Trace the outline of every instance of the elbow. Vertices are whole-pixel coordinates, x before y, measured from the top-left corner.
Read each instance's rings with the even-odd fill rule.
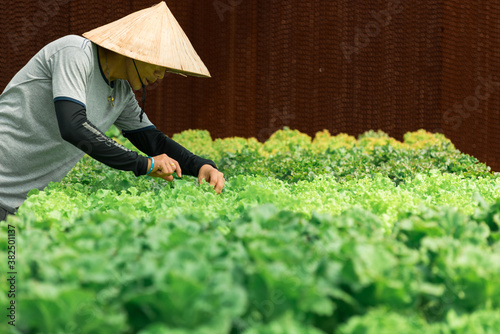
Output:
[[[60,134],[63,140],[68,141],[68,142],[71,141],[71,131],[69,131],[66,129],[60,129]]]
[[[62,127],[64,128],[60,128],[60,134],[63,140],[64,140],[74,145],[79,141],[78,135],[78,131],[75,129],[71,127]]]

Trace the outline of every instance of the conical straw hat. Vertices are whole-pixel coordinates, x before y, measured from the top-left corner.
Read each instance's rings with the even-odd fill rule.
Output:
[[[166,67],[168,71],[189,75],[205,77],[210,77],[210,73],[194,49],[188,38],[169,9],[164,1],[152,7],[135,12],[118,20],[85,33],[83,36],[100,46],[113,51],[124,56],[159,66]]]

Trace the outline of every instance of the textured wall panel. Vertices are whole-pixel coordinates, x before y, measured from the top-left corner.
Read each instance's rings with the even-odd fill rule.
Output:
[[[471,1],[447,0],[444,7],[443,71],[442,88],[442,125],[444,132],[456,145],[459,149],[476,157],[500,172],[500,2],[483,0]]]
[[[167,0],[168,5],[212,74],[210,79],[194,78],[169,75],[158,86],[147,89],[146,112],[158,127],[170,135],[189,128],[206,129],[215,137],[242,136],[265,140],[275,131],[286,125],[314,136],[315,132],[326,128],[333,134],[345,132],[355,136],[370,129],[380,129],[401,140],[404,133],[422,128],[445,133],[463,151],[473,155],[496,169],[500,170],[500,60],[500,1],[418,0],[329,1],[325,0],[233,0],[183,1]],[[10,79],[33,54],[50,41],[67,34],[80,34],[86,31],[158,2],[147,0],[109,1],[46,0],[38,2],[21,0],[2,10],[0,42],[5,46],[0,53],[0,89],[4,88]]]

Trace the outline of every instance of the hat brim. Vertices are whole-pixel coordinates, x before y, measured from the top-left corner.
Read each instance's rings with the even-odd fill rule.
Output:
[[[152,7],[138,11],[118,20],[84,33],[83,36],[98,45],[126,57],[166,68],[170,72],[185,75],[200,77],[211,77],[208,70],[194,49],[188,38],[164,2],[162,2]]]

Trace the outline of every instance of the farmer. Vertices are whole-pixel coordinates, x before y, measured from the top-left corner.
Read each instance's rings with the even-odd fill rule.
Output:
[[[184,174],[197,176],[200,183],[204,180],[211,184],[218,194],[223,190],[225,180],[222,173],[217,170],[213,161],[201,158],[193,154],[155,128],[144,112],[145,87],[163,78],[166,72],[210,78],[210,74],[165,3],[161,2],[153,7],[133,13],[121,19],[86,33],[82,37],[72,35],[61,38],[47,45],[32,58],[14,77],[0,96],[0,220],[4,220],[7,214],[13,214],[26,198],[28,192],[33,188],[43,189],[50,182],[59,182],[85,154],[113,168],[133,172],[136,176],[147,175],[172,181],[174,172],[179,178]],[[142,156],[121,146],[104,134],[114,123],[133,145],[149,156]],[[143,88],[142,110],[135,98],[133,91]]]

